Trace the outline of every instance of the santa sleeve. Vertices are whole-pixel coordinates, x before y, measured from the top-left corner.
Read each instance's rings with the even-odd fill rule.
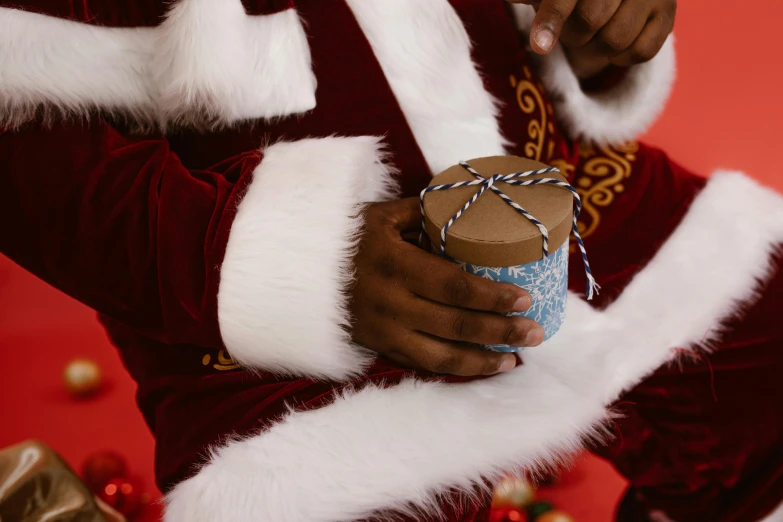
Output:
[[[539,73],[555,108],[555,112],[570,138],[600,144],[618,144],[637,138],[646,131],[662,112],[671,92],[676,73],[674,38],[671,34],[657,55],[650,61],[628,68],[620,78],[615,77],[600,89],[589,89],[577,78],[568,61],[561,45],[557,43],[548,55],[536,56]],[[535,15],[533,8],[527,5],[513,4],[512,8],[517,26],[523,34],[528,35]]]
[[[361,371],[367,357],[351,345],[344,327],[348,324],[344,287],[349,280],[352,249],[361,221],[361,203],[390,197],[389,167],[382,163],[379,141],[372,137],[312,139],[278,144],[229,159],[207,170],[186,169],[164,139],[129,139],[102,121],[46,128],[31,124],[15,130],[0,131],[0,165],[3,187],[0,191],[1,252],[41,278],[93,308],[145,334],[168,343],[191,343],[203,346],[224,346],[235,360],[246,367],[339,380]]]

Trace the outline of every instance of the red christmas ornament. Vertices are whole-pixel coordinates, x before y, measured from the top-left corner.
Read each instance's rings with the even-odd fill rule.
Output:
[[[496,509],[493,509],[490,515],[490,522],[529,522],[529,517],[525,511],[513,508],[500,508]]]
[[[140,506],[141,490],[138,481],[132,478],[115,478],[108,481],[98,495],[103,501],[117,511],[126,516],[130,516],[136,512]]]
[[[82,477],[85,483],[93,493],[99,494],[103,491],[104,487],[111,479],[124,478],[128,472],[126,461],[123,456],[118,453],[111,451],[101,451],[88,456],[82,467]]]
[[[528,517],[524,511],[516,510],[511,510],[506,516],[504,522],[528,522]]]

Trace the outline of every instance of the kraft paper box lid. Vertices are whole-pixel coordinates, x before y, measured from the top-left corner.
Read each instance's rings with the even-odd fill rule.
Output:
[[[523,265],[543,258],[543,238],[539,229],[491,190],[487,190],[448,230],[446,236],[446,254],[455,260],[488,267],[505,267]],[[497,187],[544,225],[549,233],[549,253],[554,252],[567,241],[572,227],[573,197],[569,191],[556,186],[546,185],[520,186],[498,182]],[[426,193],[424,200],[424,212],[425,230],[434,245],[440,245],[440,230],[480,188],[480,186],[466,186]],[[470,160],[466,162],[486,179],[496,174],[506,174],[543,169],[548,166],[529,159],[514,156],[498,156]],[[460,165],[455,165],[435,176],[429,186],[476,180],[475,176]],[[553,178],[566,182],[565,178],[556,172],[527,177],[523,179]]]

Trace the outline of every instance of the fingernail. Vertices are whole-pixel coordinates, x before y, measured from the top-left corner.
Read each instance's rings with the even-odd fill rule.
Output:
[[[499,367],[498,372],[501,373],[509,371],[514,368],[515,368],[516,364],[516,359],[513,355],[509,357],[504,357],[504,358]]]
[[[535,42],[542,50],[546,51],[550,50],[554,42],[554,34],[547,29],[542,29],[537,31],[534,38]]]
[[[528,332],[526,339],[526,346],[536,346],[542,343],[545,335],[543,329],[537,328]]]
[[[523,312],[530,308],[532,302],[530,296],[524,296],[517,299],[512,308],[512,312]]]

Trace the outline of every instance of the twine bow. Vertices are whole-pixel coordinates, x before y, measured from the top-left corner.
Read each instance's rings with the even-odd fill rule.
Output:
[[[427,193],[466,186],[480,186],[479,189],[441,229],[440,234],[440,251],[445,255],[446,239],[447,231],[488,188],[537,227],[541,232],[543,239],[543,257],[549,257],[549,236],[547,228],[537,219],[499,189],[496,183],[501,182],[513,185],[528,186],[543,184],[553,185],[569,190],[574,198],[574,208],[572,230],[577,241],[583,262],[587,279],[587,285],[586,296],[589,301],[599,292],[600,288],[592,274],[583,241],[578,230],[577,220],[582,208],[581,199],[574,187],[569,184],[554,178],[520,179],[536,175],[561,171],[554,167],[531,171],[514,173],[506,175],[498,174],[485,178],[464,161],[459,164],[478,179],[428,187],[420,192],[420,204],[422,215],[422,230],[424,230],[424,198]]]

